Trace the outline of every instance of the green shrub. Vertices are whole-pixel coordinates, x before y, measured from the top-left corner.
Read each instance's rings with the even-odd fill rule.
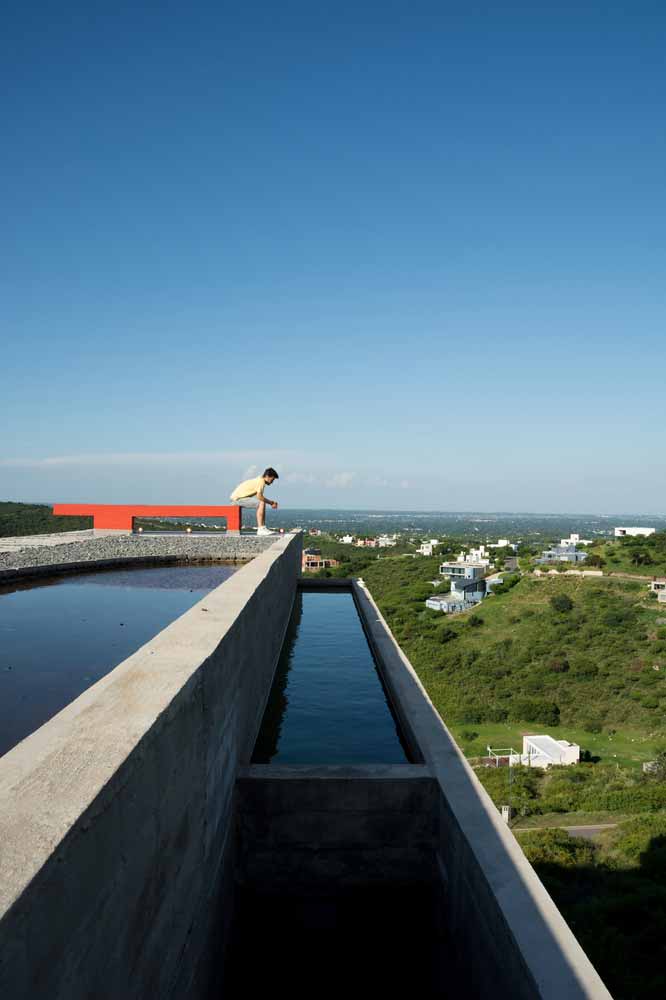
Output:
[[[550,606],[556,611],[560,613],[564,613],[573,609],[574,603],[572,599],[566,594],[558,594],[550,597]]]

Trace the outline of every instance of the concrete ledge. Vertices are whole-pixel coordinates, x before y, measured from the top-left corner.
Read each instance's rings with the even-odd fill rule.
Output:
[[[21,575],[47,575],[51,573],[71,572],[130,563],[145,564],[161,562],[188,561],[248,560],[265,551],[285,535],[258,537],[254,535],[231,536],[226,534],[217,536],[205,535],[162,536],[128,535],[97,538],[90,536],[83,540],[54,542],[46,546],[35,546],[0,553],[0,581],[15,579]]]
[[[367,589],[354,583],[357,605],[403,724],[417,742],[439,790],[437,862],[441,878],[447,888],[445,922],[453,936],[465,973],[470,996],[505,998],[509,1000],[558,1000],[607,999],[611,996],[496,809],[439,716],[408,659],[402,653]]]
[[[232,911],[234,840],[233,804],[236,768],[250,757],[292,607],[300,561],[300,535],[283,536],[107,675],[0,760],[0,995],[15,1000],[77,1000],[94,996],[98,1000],[199,997],[207,994],[210,961],[216,960]]]

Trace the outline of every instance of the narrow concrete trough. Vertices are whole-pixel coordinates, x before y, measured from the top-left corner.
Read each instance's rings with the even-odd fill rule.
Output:
[[[311,994],[335,982],[337,989],[408,989],[421,995],[517,998],[606,998],[609,994],[450,736],[365,588],[352,580],[332,583],[350,589],[408,753],[407,764],[250,764],[297,592],[302,539],[296,534],[280,539],[0,760],[0,996],[18,1000],[53,1000],[233,997],[280,982],[293,996],[302,995],[289,973],[314,963],[302,992]]]

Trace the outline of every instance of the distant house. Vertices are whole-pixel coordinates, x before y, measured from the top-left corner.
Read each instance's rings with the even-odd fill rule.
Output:
[[[490,554],[486,549],[485,545],[481,545],[477,548],[472,548],[466,555],[462,550],[457,558],[457,562],[462,563],[469,563],[477,565],[481,565],[488,568],[491,564]]]
[[[518,548],[518,544],[512,542],[508,539],[500,539],[495,543],[488,544],[488,549],[507,548],[511,548],[515,553]]]
[[[302,556],[302,572],[313,572],[325,568],[333,567],[339,565],[338,561],[334,559],[328,559],[322,558],[320,549],[308,548],[303,551]]]
[[[472,603],[480,603],[486,595],[487,591],[486,579],[467,579],[453,578],[451,581],[451,596],[460,598]]]
[[[518,753],[512,748],[495,749],[488,747],[488,757],[494,760],[497,766],[503,762],[508,762],[509,766],[522,765],[532,767],[546,768],[550,766],[566,766],[578,763],[580,759],[580,746],[564,740],[556,740],[548,735],[525,735],[523,739],[523,746],[522,753]]]
[[[447,561],[440,564],[439,571],[441,575],[450,579],[464,579],[471,580],[478,579],[484,576],[486,571],[486,566],[480,563],[469,563],[454,561]]]
[[[434,549],[439,543],[437,539],[431,539],[427,542],[422,542],[421,546],[416,550],[418,554],[426,556],[432,556]]]
[[[593,544],[592,540],[582,539],[578,533],[570,533],[569,538],[561,540],[561,546],[589,545]]]
[[[656,529],[648,527],[614,527],[614,537],[647,537],[655,533]]]
[[[386,535],[380,535],[376,540],[377,546],[381,548],[388,547],[394,547],[397,543],[397,536],[395,535],[390,536]]]
[[[452,594],[429,597],[425,602],[427,608],[449,614],[470,610],[476,606],[476,602],[468,601]]]
[[[521,757],[521,763],[531,766],[545,768],[552,765],[570,765],[580,762],[580,746],[564,740],[556,740],[548,735],[523,736],[523,751]]]
[[[456,579],[451,581],[451,590],[449,594],[439,595],[434,595],[426,600],[426,607],[446,613],[457,613],[475,608],[483,599],[487,592],[485,579]]]
[[[348,534],[341,537],[340,542],[343,544],[348,544],[350,545],[354,543],[354,536]]]
[[[540,564],[545,564],[562,562],[567,563],[576,563],[584,562],[587,558],[587,553],[577,550],[576,545],[559,545],[543,551],[541,557],[535,561]]]
[[[656,576],[650,585],[650,589],[657,594],[658,601],[661,603],[666,603],[666,577],[658,578]]]

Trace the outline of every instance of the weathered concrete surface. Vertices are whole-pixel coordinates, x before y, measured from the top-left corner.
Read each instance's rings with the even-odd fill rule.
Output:
[[[313,894],[374,885],[405,885],[430,884],[436,877],[435,855],[438,787],[425,766],[407,764],[350,766],[256,765],[240,769],[237,785],[239,841],[237,875],[240,885],[265,891]]]
[[[237,768],[250,758],[292,606],[300,564],[301,536],[289,535],[281,538],[0,760],[0,996],[18,1000],[197,998],[206,996],[211,958],[218,961],[226,923],[230,918],[234,854],[233,794]]]
[[[88,536],[84,539],[75,541],[54,541],[42,546],[35,545],[0,553],[0,580],[16,578],[17,572],[29,570],[35,575],[117,565],[124,563],[145,561],[156,562],[168,560],[247,560],[266,550],[283,536],[229,535],[134,535],[99,537]]]
[[[401,723],[419,745],[429,769],[439,788],[437,805],[438,847],[436,859],[446,889],[444,922],[454,938],[456,950],[465,969],[467,995],[512,1000],[583,1000],[607,1000],[611,996],[545,889],[440,718],[408,659],[403,655],[366,587],[354,585],[357,603]]]

